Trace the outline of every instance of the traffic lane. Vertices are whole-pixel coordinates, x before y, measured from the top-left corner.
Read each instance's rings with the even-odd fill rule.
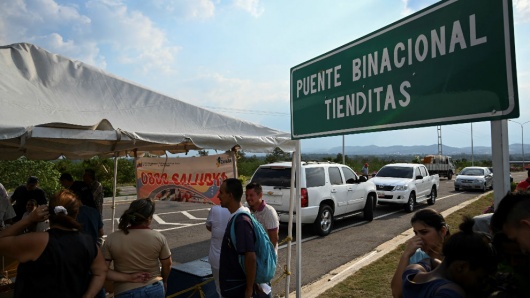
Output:
[[[376,210],[374,221],[369,223],[362,220],[362,216],[355,216],[335,223],[335,227],[331,234],[325,237],[310,237],[303,240],[302,249],[302,284],[305,285],[316,281],[323,275],[352,260],[368,253],[381,244],[393,238],[397,235],[410,228],[410,220],[414,213],[405,213],[400,206],[384,205],[379,205]],[[441,195],[433,206],[422,202],[416,206],[415,211],[425,208],[433,208],[441,212],[465,201],[470,200],[482,194],[481,192],[457,192],[446,190],[451,184],[446,182],[441,189]],[[295,265],[297,245],[293,245],[291,268],[292,275],[290,289],[294,291],[296,284]],[[278,271],[282,269],[286,263],[286,250],[279,250]],[[285,285],[285,278],[273,286],[274,293],[284,293]],[[280,276],[281,272],[277,272],[276,277]],[[386,284],[381,286],[390,286]]]

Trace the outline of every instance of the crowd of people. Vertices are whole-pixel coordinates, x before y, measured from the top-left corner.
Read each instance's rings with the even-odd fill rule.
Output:
[[[530,225],[530,169],[527,179],[519,183],[514,192],[509,192],[494,210],[488,207],[487,214],[474,217],[464,217],[458,232],[451,235],[449,227],[440,213],[430,208],[417,211],[411,219],[411,224],[415,235],[406,244],[390,284],[393,297],[530,297]]]
[[[39,178],[32,176],[9,197],[4,187],[0,183],[0,253],[19,261],[14,297],[105,297],[104,281],[112,281],[114,297],[165,297],[172,263],[170,248],[164,235],[150,228],[156,205],[150,198],[133,200],[119,219],[118,229],[103,240],[102,193],[101,185],[96,179],[93,171],[86,170],[83,181],[75,181],[69,173],[63,173],[59,179],[64,188],[48,200],[45,194],[38,186]],[[431,208],[420,209],[410,218],[414,236],[407,242],[398,263],[390,285],[393,297],[530,297],[530,170],[528,178],[520,183],[514,192],[508,193],[487,219],[464,217],[458,232],[452,233],[442,214]],[[239,179],[229,178],[221,184],[218,197],[221,205],[211,207],[205,226],[211,233],[209,259],[218,297],[272,297],[271,282],[256,283],[256,237],[254,224],[261,225],[266,232],[268,240],[278,254],[279,219],[275,210],[263,200],[262,186],[253,182],[244,187]],[[248,207],[243,205],[243,194]]]
[[[155,210],[154,203],[148,199],[135,200],[120,218],[119,230],[111,234],[103,241],[104,234],[102,217],[103,205],[103,190],[101,184],[97,181],[93,170],[87,169],[83,176],[83,181],[75,181],[70,173],[63,173],[58,179],[64,188],[48,200],[44,191],[38,187],[39,180],[34,175],[28,178],[25,185],[16,188],[10,198],[4,187],[0,183],[0,217],[1,221],[0,242],[0,254],[11,258],[19,262],[14,289],[14,297],[106,297],[105,281],[112,281],[114,297],[164,297],[171,265],[171,255],[165,236],[149,228]]]

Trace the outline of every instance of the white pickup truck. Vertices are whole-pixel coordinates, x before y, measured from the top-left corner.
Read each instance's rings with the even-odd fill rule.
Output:
[[[380,169],[375,177],[370,179],[376,186],[379,204],[403,204],[405,212],[412,212],[416,203],[427,200],[428,204],[433,205],[436,199],[439,186],[439,177],[437,174],[433,175],[429,175],[428,169],[422,164],[400,163],[386,165]]]

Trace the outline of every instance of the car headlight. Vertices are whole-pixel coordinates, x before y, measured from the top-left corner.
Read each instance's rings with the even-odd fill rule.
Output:
[[[485,181],[485,179],[483,178],[480,178],[476,179],[476,182],[480,183],[484,183]]]
[[[461,180],[457,178],[455,181],[455,183],[460,183],[461,181]]]
[[[408,189],[407,185],[398,185],[393,189],[399,191],[406,190]]]

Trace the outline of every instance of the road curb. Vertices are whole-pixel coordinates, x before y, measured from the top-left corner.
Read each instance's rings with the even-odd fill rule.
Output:
[[[335,269],[324,275],[318,280],[310,284],[303,286],[301,290],[301,297],[308,298],[315,298],[322,294],[329,289],[335,286],[362,268],[376,261],[399,246],[407,241],[414,236],[412,228],[410,228],[392,239],[380,245],[370,252],[351,261]],[[492,191],[483,194],[475,198],[461,203],[442,212],[442,216],[446,217],[451,214],[476,201]],[[296,297],[296,290],[290,293],[288,297]],[[387,286],[390,287],[389,283]]]

